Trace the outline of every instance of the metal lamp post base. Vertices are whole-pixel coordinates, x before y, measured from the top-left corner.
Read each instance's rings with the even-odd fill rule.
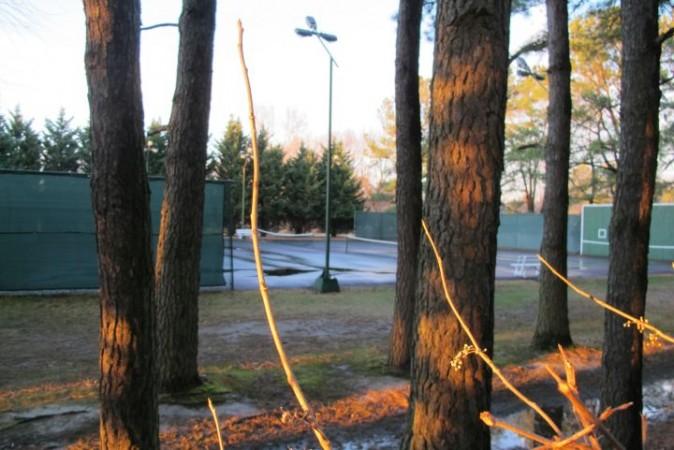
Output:
[[[329,276],[325,276],[325,274],[321,274],[315,281],[313,286],[314,290],[320,293],[333,293],[340,292],[339,284],[337,279]]]

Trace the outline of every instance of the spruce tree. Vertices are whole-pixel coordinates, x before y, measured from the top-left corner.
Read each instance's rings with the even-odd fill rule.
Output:
[[[157,120],[153,120],[148,128],[146,135],[146,143],[145,152],[146,168],[148,175],[161,176],[166,176],[165,162],[168,143],[168,135],[165,127]]]
[[[284,177],[285,192],[283,205],[285,218],[295,233],[303,233],[308,227],[316,225],[323,210],[321,202],[321,186],[318,174],[319,170],[318,166],[319,162],[314,153],[307,149],[305,145],[301,144],[299,151],[294,157],[287,162]]]
[[[42,135],[42,144],[43,148],[42,155],[43,166],[44,170],[51,171],[76,172],[79,166],[78,158],[79,146],[77,138],[78,130],[71,126],[72,118],[66,118],[64,109],[61,109],[55,120],[46,119],[45,124],[45,130]]]
[[[353,168],[353,164],[349,154],[345,150],[341,142],[333,143],[332,156],[331,183],[331,216],[332,224],[331,228],[333,233],[337,233],[337,231],[350,229],[353,223],[354,211],[362,209],[363,201],[360,184],[355,175]],[[323,152],[319,168],[319,181],[322,187],[325,185],[325,172],[327,152]],[[325,188],[321,193],[321,204],[323,208],[325,204]]]
[[[40,140],[38,134],[32,129],[32,120],[25,120],[19,107],[17,106],[14,111],[10,113],[10,117],[7,126],[8,141],[9,147],[4,163],[4,168],[31,170],[39,170],[41,166],[40,161],[40,157],[42,149]]]

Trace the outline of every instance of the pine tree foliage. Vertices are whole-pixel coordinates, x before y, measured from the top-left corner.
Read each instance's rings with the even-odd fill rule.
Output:
[[[42,162],[44,170],[51,171],[76,172],[80,166],[79,159],[80,146],[78,140],[78,129],[71,127],[72,119],[66,117],[65,111],[62,108],[55,120],[46,119],[45,124],[45,129],[42,135]]]
[[[331,203],[332,229],[335,234],[341,230],[350,229],[352,225],[355,211],[362,209],[363,202],[361,188],[353,170],[353,166],[351,158],[344,148],[342,143],[338,142],[333,146],[332,157],[331,184]],[[321,186],[325,186],[327,152],[323,152],[319,166],[318,176]],[[325,205],[325,189],[321,190],[320,200],[321,205]]]
[[[285,200],[283,204],[285,217],[291,229],[297,233],[303,233],[308,227],[317,225],[321,217],[316,214],[321,210],[320,195],[321,186],[318,174],[318,166],[319,162],[315,154],[302,144],[297,154],[286,163],[284,172]]]
[[[17,106],[14,111],[9,113],[9,119],[5,126],[6,134],[6,144],[8,147],[2,158],[3,168],[13,169],[38,170],[42,167],[40,159],[42,149],[40,139],[38,133],[32,128],[32,120],[26,120],[22,114],[20,108]]]
[[[155,176],[166,176],[165,162],[168,143],[168,135],[166,127],[161,124],[158,120],[153,120],[148,128],[146,135],[145,155],[146,163],[146,168],[148,175]]]

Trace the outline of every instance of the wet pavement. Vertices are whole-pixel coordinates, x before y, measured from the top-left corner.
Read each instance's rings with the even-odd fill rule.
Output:
[[[314,282],[322,273],[325,266],[325,240],[318,238],[309,239],[291,238],[261,238],[261,249],[267,285],[271,288],[311,288]],[[373,242],[340,237],[331,239],[330,264],[330,274],[338,280],[340,286],[390,285],[395,282],[397,258],[397,246],[392,243]],[[499,250],[497,254],[496,279],[537,279],[540,266],[535,253],[521,251]],[[257,278],[250,239],[235,239],[233,244],[234,289],[247,290],[257,289]],[[608,258],[568,255],[568,274],[571,279],[606,277],[608,272]],[[650,261],[648,271],[652,274],[674,274],[670,261]],[[224,266],[226,283],[230,284],[229,261],[229,249],[226,248]]]

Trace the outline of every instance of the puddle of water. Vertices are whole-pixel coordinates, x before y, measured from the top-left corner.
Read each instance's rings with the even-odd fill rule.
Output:
[[[666,420],[674,416],[674,379],[661,381],[643,387],[644,407],[644,413],[651,423]],[[351,450],[356,450],[376,448],[387,449],[398,448],[399,438],[392,433],[345,441],[340,448]],[[525,450],[531,448],[530,442],[512,432],[498,429],[492,429],[491,437],[492,441],[491,450]],[[530,410],[524,410],[499,419],[528,431],[533,430],[534,412]],[[570,411],[565,409],[562,430],[569,435],[569,427],[575,426],[575,419]],[[598,409],[598,400],[592,399],[585,402],[592,410]],[[305,448],[301,446],[293,448]]]
[[[662,421],[666,420],[674,415],[674,379],[659,382],[648,385],[643,388],[644,405],[643,410],[644,415],[651,421]]]
[[[283,267],[282,268],[268,269],[264,270],[264,273],[269,276],[289,276],[304,273],[312,271],[310,270],[306,270],[293,268]]]
[[[192,407],[175,404],[162,404],[159,408],[160,417],[162,422],[167,421],[173,422],[187,419],[210,418],[211,416],[210,410],[205,405]],[[264,412],[251,403],[243,401],[236,401],[217,404],[216,409],[219,419],[235,416],[245,418],[261,414]]]

